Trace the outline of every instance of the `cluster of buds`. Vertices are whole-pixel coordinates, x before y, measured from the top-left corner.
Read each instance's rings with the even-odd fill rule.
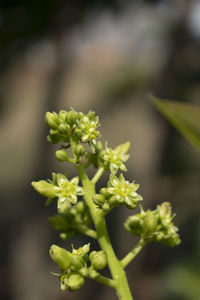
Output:
[[[106,255],[104,251],[93,251],[88,255],[89,250],[90,252],[90,244],[86,244],[78,249],[74,249],[72,245],[72,253],[62,248],[55,245],[52,245],[49,252],[52,260],[58,264],[61,273],[57,274],[58,273],[52,273],[57,276],[58,276],[60,280],[61,288],[63,290],[69,289],[71,291],[75,291],[81,288],[82,285],[84,284],[85,278],[90,278],[94,279],[101,275],[98,271],[105,268],[107,264],[107,260]],[[88,267],[88,262],[91,264]]]
[[[178,233],[177,234],[178,229],[173,223],[172,221],[175,216],[176,215],[172,215],[170,202],[165,202],[158,206],[157,205],[157,209],[153,211],[149,210],[145,212],[141,207],[141,213],[133,216],[129,217],[125,223],[125,228],[130,232],[135,235],[140,236],[147,242],[155,241],[171,247],[177,246],[181,242]]]
[[[61,232],[60,237],[65,240],[66,240],[77,234],[84,233],[84,230],[90,228],[92,221],[90,214],[86,205],[84,201],[78,201],[78,203],[77,204],[72,206],[69,202],[66,202],[62,207],[58,209],[58,213],[60,213],[52,217],[49,217],[49,220],[53,228]]]
[[[138,205],[142,198],[136,191],[138,190],[139,186],[139,184],[137,184],[133,181],[132,183],[126,180],[122,174],[119,175],[119,178],[112,174],[111,173],[110,178],[110,179],[108,183],[107,188],[103,188],[100,190],[100,194],[97,194],[93,196],[93,202],[105,212],[109,212],[113,207],[124,205],[131,209],[135,209]]]
[[[58,114],[54,112],[47,112],[45,118],[47,123],[50,128],[50,132],[48,136],[48,141],[52,143],[56,143],[60,142],[69,143],[71,138],[75,140],[80,141],[83,143],[89,143],[93,150],[96,144],[96,140],[100,134],[96,129],[100,126],[99,119],[94,112],[90,111],[87,115],[80,112],[78,113],[71,109],[69,112],[61,110]]]
[[[48,181],[43,180],[36,182],[32,182],[32,185],[38,193],[48,198],[47,203],[51,202],[52,199],[56,198],[57,200],[57,205],[58,209],[60,209],[68,203],[76,204],[77,202],[78,196],[84,195],[84,191],[82,187],[78,186],[79,180],[79,176],[75,177],[70,180],[68,180],[66,176],[62,174],[57,174],[53,173],[52,176],[52,180],[48,180]]]

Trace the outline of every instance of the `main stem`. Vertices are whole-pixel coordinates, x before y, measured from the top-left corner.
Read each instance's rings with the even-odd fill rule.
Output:
[[[96,228],[97,236],[100,245],[107,255],[108,265],[114,281],[115,283],[115,288],[118,296],[120,300],[133,300],[127,280],[125,272],[121,263],[117,258],[112,247],[105,222],[105,218],[101,212],[101,210],[96,207],[92,200],[92,198],[95,193],[95,184],[90,181],[85,171],[85,168],[81,165],[77,167],[83,186],[86,191],[84,198],[90,210],[92,218]]]

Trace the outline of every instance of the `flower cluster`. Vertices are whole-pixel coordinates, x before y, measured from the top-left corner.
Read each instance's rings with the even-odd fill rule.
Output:
[[[104,251],[92,251],[89,256],[88,253],[90,250],[90,244],[86,244],[78,249],[74,249],[72,245],[72,253],[62,248],[55,245],[51,245],[49,252],[51,257],[53,261],[57,263],[59,267],[61,272],[60,274],[54,273],[53,274],[59,277],[61,286],[61,290],[69,289],[71,291],[75,291],[81,288],[82,285],[84,284],[85,278],[91,278],[95,279],[100,275],[98,271],[106,267],[107,261],[106,255]],[[90,266],[88,266],[88,261],[90,261]]]
[[[47,123],[50,128],[50,132],[48,137],[48,141],[54,143],[62,142],[69,143],[71,138],[86,144],[88,141],[93,151],[96,144],[96,140],[100,134],[96,129],[100,126],[99,119],[95,114],[95,113],[91,111],[86,115],[82,113],[77,113],[72,108],[69,112],[62,110],[58,113],[52,112],[47,112],[45,118]]]
[[[53,173],[52,176],[52,181],[47,181],[43,180],[36,182],[32,182],[32,185],[35,189],[38,192],[42,195],[46,197],[50,200],[54,198],[58,199],[57,205],[59,209],[67,203],[70,202],[68,203],[76,204],[77,202],[77,197],[83,195],[84,191],[82,187],[78,186],[79,178],[80,177],[75,177],[70,180],[66,179],[68,178],[62,174],[57,174]]]
[[[180,239],[178,233],[177,234],[178,229],[173,223],[172,221],[175,216],[176,215],[172,215],[170,202],[165,202],[158,206],[157,205],[157,209],[153,211],[149,210],[145,212],[141,207],[141,213],[133,216],[129,217],[125,223],[125,228],[133,234],[141,236],[144,240],[148,242],[152,241],[156,241],[168,246],[174,247],[180,243]]]
[[[99,207],[100,207],[106,212],[110,211],[113,207],[124,205],[131,209],[135,209],[139,203],[143,198],[136,192],[139,188],[139,184],[137,184],[133,181],[131,184],[129,181],[125,180],[124,175],[120,174],[119,178],[112,174],[111,173],[110,178],[110,179],[108,183],[107,188],[103,188],[100,190],[100,194],[96,194],[93,198],[93,202]]]
[[[79,201],[77,204],[72,206],[69,202],[67,202],[58,210],[59,214],[54,215],[53,217],[49,217],[49,220],[53,228],[61,232],[60,237],[65,240],[69,239],[70,238],[74,235],[76,235],[82,233],[91,226],[92,222],[92,220],[86,205],[84,201]]]

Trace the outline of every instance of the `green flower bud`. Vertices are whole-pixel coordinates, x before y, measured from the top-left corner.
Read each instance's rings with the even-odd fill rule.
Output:
[[[100,192],[101,196],[102,194],[106,199],[109,195],[107,188],[101,188]]]
[[[105,202],[105,197],[103,195],[99,194],[95,194],[93,197],[92,201],[93,199],[93,201],[96,205],[101,207]]]
[[[70,266],[71,264],[71,260],[69,255],[67,251],[67,250],[56,245],[52,245],[50,248],[49,253],[52,260],[58,264],[62,272],[67,270]]]
[[[126,221],[124,224],[126,230],[132,233],[133,234],[137,235],[137,236],[142,234],[143,230],[143,221],[140,216],[134,215],[135,216],[130,216]]]
[[[95,115],[95,112],[93,111],[89,111],[89,114],[88,112],[87,116],[90,120],[94,119]]]
[[[78,119],[80,119],[84,117],[84,113],[80,112],[77,113]]]
[[[82,136],[82,130],[77,128],[76,128],[73,133],[73,135],[76,137],[74,138],[80,139]]]
[[[45,119],[48,126],[53,129],[57,129],[59,124],[59,119],[57,113],[53,112],[54,113],[48,112],[45,115]]]
[[[55,186],[53,184],[49,183],[48,182],[44,180],[39,180],[41,181],[35,182],[35,181],[31,183],[31,184],[36,191],[40,194],[46,197],[50,198],[54,198],[56,195]]]
[[[69,133],[69,129],[67,125],[63,123],[59,125],[58,130],[61,134],[68,134]]]
[[[173,234],[175,235],[172,235],[166,238],[163,238],[160,242],[166,246],[173,247],[178,245],[182,242],[181,241],[178,235],[177,234]]]
[[[59,120],[61,123],[65,122],[67,114],[68,113],[64,110],[60,110],[59,113],[58,117],[59,115]]]
[[[50,129],[50,135],[47,136],[47,140],[52,143],[55,144],[59,142],[61,137],[60,136],[60,135],[57,130]]]
[[[76,270],[78,270],[82,268],[84,264],[84,259],[81,257],[76,255],[72,255],[71,258],[72,265],[74,266]]]
[[[66,152],[63,150],[57,150],[56,153],[56,157],[58,161],[63,162],[68,160],[68,156]]]
[[[85,205],[83,201],[79,201],[76,206],[76,209],[78,213],[82,214],[83,213],[85,209]]]
[[[66,240],[68,239],[68,234],[66,233],[60,233],[60,235],[59,235],[61,239]]]
[[[92,251],[89,256],[89,258],[93,267],[95,268],[93,269],[99,270],[104,269],[106,267],[107,263],[107,259],[106,254],[105,252],[101,250],[102,251]]]
[[[158,223],[157,216],[156,216],[152,214],[150,215],[148,215],[144,217],[143,224],[143,233],[146,235],[150,234],[154,234],[155,230],[156,231]]]
[[[71,291],[75,291],[81,288],[81,287],[84,283],[84,279],[81,275],[77,274],[73,274],[69,276],[67,283],[68,289]]]
[[[98,277],[99,275],[99,274],[92,266],[89,270],[89,277],[92,279],[94,279]]]
[[[165,202],[161,204],[162,205],[157,207],[159,207],[160,217],[162,219],[168,219],[170,220],[172,212],[171,211],[171,207],[170,203],[166,202]]]
[[[68,124],[72,125],[76,122],[77,114],[74,110],[72,110],[68,112],[66,116],[66,120]]]
[[[85,154],[85,150],[83,146],[79,144],[75,146],[74,152],[76,156],[80,157],[84,155]]]
[[[71,206],[70,202],[66,201],[65,201],[62,206],[61,205],[58,209],[58,213],[62,215],[68,215],[69,211],[71,207]]]
[[[117,206],[119,204],[117,199],[116,196],[112,196],[109,200],[109,204],[112,206]]]
[[[102,209],[106,212],[109,212],[110,208],[110,206],[108,202],[106,202],[102,205]]]
[[[84,267],[80,269],[79,272],[83,277],[88,277],[89,275],[89,271],[87,267]]]

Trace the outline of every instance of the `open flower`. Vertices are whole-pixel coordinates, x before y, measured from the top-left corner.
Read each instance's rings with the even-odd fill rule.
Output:
[[[32,185],[35,189],[37,191],[42,195],[46,197],[48,197],[48,199],[58,198],[58,208],[60,209],[67,202],[74,204],[78,203],[77,202],[77,196],[85,194],[84,193],[84,191],[82,187],[78,186],[79,178],[80,177],[75,177],[70,180],[69,180],[63,175],[58,173],[58,174],[53,173],[52,176],[52,181],[50,180],[47,181],[43,180],[36,182],[32,182]]]
[[[65,176],[61,174],[57,174],[57,186],[54,187],[54,189],[58,198],[58,208],[59,208],[64,205],[64,204],[66,201],[72,203],[72,204],[76,204],[77,200],[77,196],[85,194],[84,193],[83,188],[79,186],[78,187],[79,177],[75,177],[69,181]]]
[[[119,146],[114,149],[108,147],[106,142],[105,148],[102,152],[102,156],[100,157],[102,158],[105,169],[110,169],[111,173],[114,174],[118,171],[118,169],[122,170],[123,171],[127,171],[126,166],[123,164],[128,160],[129,156],[129,155],[125,153],[127,152],[130,146],[130,143],[126,143]]]
[[[118,179],[115,175],[110,175],[110,180],[108,184],[107,192],[112,195],[110,199],[110,201],[115,203],[119,205],[123,205],[124,204],[128,207],[132,209],[136,208],[139,203],[143,198],[136,192],[140,185],[133,182],[131,184],[130,182],[125,180],[124,176],[121,173]]]
[[[88,142],[89,142],[92,149],[94,152],[94,148],[96,145],[96,140],[99,136],[100,135],[99,131],[96,130],[100,125],[98,117],[96,117],[90,113],[88,115],[84,115],[77,123],[78,123],[78,128],[82,131],[82,135],[81,140],[83,143]]]

